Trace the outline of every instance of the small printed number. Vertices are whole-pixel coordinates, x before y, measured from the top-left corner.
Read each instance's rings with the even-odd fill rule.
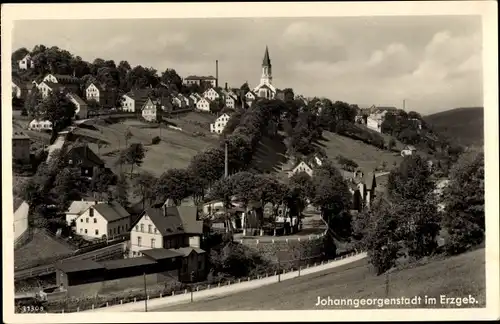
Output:
[[[22,309],[23,313],[29,313],[44,312],[44,310],[43,306],[35,306],[31,305],[33,306],[23,306]]]

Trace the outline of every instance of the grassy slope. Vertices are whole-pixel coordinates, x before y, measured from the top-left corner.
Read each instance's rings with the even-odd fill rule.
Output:
[[[366,260],[358,262],[300,278],[289,280],[257,289],[214,299],[164,308],[160,311],[209,311],[252,310],[281,310],[332,309],[336,306],[315,307],[318,296],[336,298],[385,298],[385,276],[375,276]],[[425,296],[434,297],[439,299],[439,295],[445,294],[449,296],[460,297],[472,295],[480,302],[474,306],[485,307],[485,261],[484,248],[448,259],[431,262],[425,265],[390,273],[388,297],[393,298],[402,297]],[[446,305],[421,305],[417,307],[442,308]]]
[[[359,166],[362,169],[370,171],[380,166],[385,161],[387,165],[387,168],[392,168],[394,162],[399,163],[402,159],[399,153],[386,151],[353,139],[328,132],[324,132],[323,137],[327,140],[320,143],[320,144],[325,150],[328,156],[331,160],[335,160],[338,155],[342,155],[355,161]]]
[[[475,107],[473,108],[458,108],[430,115],[424,117],[425,121],[430,124],[439,132],[464,145],[483,145],[484,139],[484,124],[483,107]]]

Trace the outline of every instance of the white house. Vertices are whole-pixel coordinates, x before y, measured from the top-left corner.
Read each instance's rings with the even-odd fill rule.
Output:
[[[221,134],[224,129],[230,118],[231,117],[227,114],[225,113],[218,117],[214,123],[210,124],[210,131],[213,133]]]
[[[47,98],[51,92],[57,89],[60,89],[62,85],[48,81],[41,81],[43,82],[39,83],[37,87],[41,94],[42,98]]]
[[[303,172],[307,173],[308,175],[312,177],[313,173],[313,168],[306,163],[307,162],[301,161],[297,166],[287,173],[289,178],[298,173]]]
[[[52,124],[50,121],[46,120],[39,120],[33,119],[29,124],[28,128],[29,130],[42,131],[48,131],[52,130]]]
[[[16,240],[28,229],[29,225],[28,215],[29,211],[29,206],[27,202],[19,198],[14,197],[13,203],[14,223],[13,225],[14,229],[14,240]]]
[[[222,97],[221,93],[214,88],[210,88],[203,93],[203,97],[210,100],[211,101],[213,101]]]
[[[91,206],[95,205],[98,203],[103,203],[98,201],[83,200],[79,201],[73,201],[69,207],[65,214],[66,216],[66,221],[69,226],[72,222],[77,219],[79,215],[85,211]]]
[[[142,108],[142,116],[146,121],[151,122],[157,121],[157,103],[150,99],[152,98],[147,98],[149,99],[144,103],[144,105]]]
[[[183,102],[182,105],[182,107],[189,107],[190,105],[190,103],[189,98],[188,98],[183,95],[179,93],[177,97]]]
[[[130,215],[121,205],[116,202],[109,202],[107,203],[100,203],[90,206],[77,217],[75,221],[76,228],[75,230],[76,234],[83,236],[82,237],[91,239],[96,238],[111,237],[129,232],[130,226]]]
[[[76,116],[80,119],[84,119],[88,118],[88,106],[86,102],[77,95],[73,93],[68,93],[67,96],[70,101],[76,106],[75,115]]]
[[[12,92],[13,98],[21,98],[22,96],[22,89],[20,85],[21,84],[15,83],[17,82],[12,81]]]
[[[201,111],[205,111],[209,112],[210,110],[210,106],[211,102],[210,100],[206,98],[203,98],[199,100],[196,105],[196,108]]]
[[[24,58],[19,61],[18,66],[19,64],[19,69],[23,70],[30,69],[34,68],[34,63],[30,54],[28,52]]]
[[[226,107],[231,109],[235,109],[237,100],[236,96],[234,96],[230,94],[229,93],[226,97],[225,95],[225,105]]]
[[[401,152],[401,156],[409,156],[414,154],[415,152],[416,154],[416,149],[415,147],[411,145],[407,145]]]
[[[189,97],[195,105],[196,105],[196,103],[201,99],[193,93],[189,95]]]
[[[217,79],[215,77],[211,76],[188,76],[183,80],[184,84],[189,85],[198,84],[196,85],[201,85],[202,83],[206,83],[212,85],[210,86],[215,87],[217,83]]]
[[[257,96],[254,92],[250,91],[245,94],[245,100],[249,107],[250,106],[251,106],[254,101],[256,100]]]
[[[382,123],[384,122],[387,111],[385,110],[383,111],[382,111],[371,114],[367,117],[367,121],[366,125],[367,127],[380,133],[382,132]]]
[[[203,221],[198,219],[197,207],[193,206],[185,206],[169,207],[165,205],[159,208],[148,207],[135,222],[131,225],[130,248],[130,257],[141,256],[141,251],[155,248],[176,249],[186,247],[200,248],[201,235],[203,234]]]
[[[143,89],[139,90],[134,90],[122,96],[123,99],[122,104],[122,110],[126,112],[135,112],[142,108],[142,107],[149,97],[149,94],[150,90],[148,89]]]
[[[104,87],[100,85],[95,83],[91,83],[85,90],[85,96],[87,101],[94,100],[102,106],[106,108],[115,107],[116,101],[115,93],[111,91],[107,91]]]

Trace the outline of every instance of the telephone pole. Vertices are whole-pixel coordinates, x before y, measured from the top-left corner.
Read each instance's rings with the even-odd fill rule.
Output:
[[[226,140],[225,143],[225,170],[224,177],[227,178],[228,176],[228,145]]]
[[[405,107],[406,99],[403,99],[403,111],[406,111]]]

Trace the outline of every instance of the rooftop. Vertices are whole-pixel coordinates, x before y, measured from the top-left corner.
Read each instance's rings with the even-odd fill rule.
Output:
[[[66,273],[85,271],[93,270],[104,269],[104,266],[92,260],[72,260],[70,261],[61,261],[56,263],[55,266],[58,269]]]
[[[156,262],[145,257],[135,257],[133,258],[121,259],[115,260],[101,261],[100,264],[107,270],[119,269],[124,268],[139,266],[150,265],[156,264]]]
[[[144,255],[156,261],[169,259],[183,256],[183,254],[178,252],[173,251],[168,249],[158,248],[154,248],[156,249],[143,250],[140,252]]]

